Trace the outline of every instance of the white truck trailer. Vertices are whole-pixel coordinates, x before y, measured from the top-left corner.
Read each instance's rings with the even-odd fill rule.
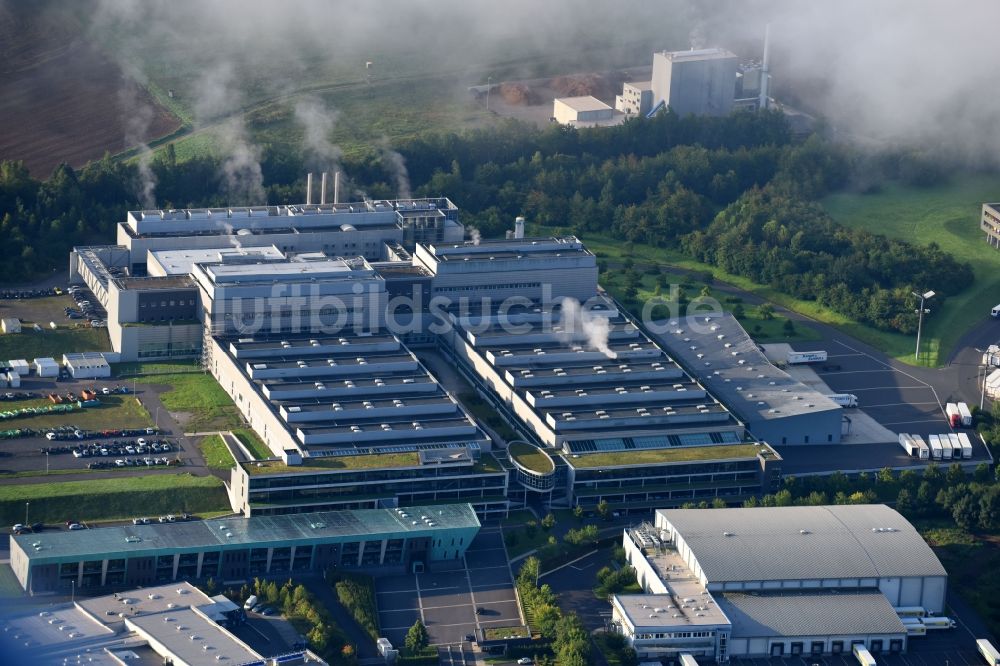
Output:
[[[928,443],[930,447],[932,458],[936,460],[942,459],[943,455],[942,447],[939,435],[928,435]]]
[[[956,403],[948,402],[945,407],[946,414],[949,425],[953,428],[956,428],[961,426],[962,417],[958,409],[958,405]]]
[[[953,458],[954,451],[951,442],[950,434],[941,434],[939,438],[942,450],[942,460],[949,460]]]
[[[973,426],[973,419],[971,411],[966,402],[959,402],[957,405],[961,420],[961,426],[968,428]]]
[[[810,351],[800,352],[790,351],[787,356],[787,362],[789,365],[821,362],[827,361],[828,355],[826,351],[821,350],[819,351]]]
[[[977,639],[976,641],[978,650],[985,660],[990,666],[1000,666],[1000,652],[993,646],[989,640],[985,639]]]
[[[928,630],[950,629],[955,627],[956,625],[955,621],[948,617],[940,616],[930,616],[921,618],[921,621]]]
[[[862,643],[854,644],[852,651],[856,659],[861,666],[876,666],[876,662],[874,658]]]
[[[970,438],[967,433],[961,432],[957,434],[957,435],[962,447],[962,457],[965,459],[970,459],[973,455],[973,450]]]
[[[929,449],[920,436],[916,435],[901,433],[898,437],[900,445],[904,448],[908,455],[917,457],[921,459],[929,459]]]
[[[856,395],[852,394],[833,394],[825,396],[842,407],[847,408],[853,408],[858,407],[858,399]]]

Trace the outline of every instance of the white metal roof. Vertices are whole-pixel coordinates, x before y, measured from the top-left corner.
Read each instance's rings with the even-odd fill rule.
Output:
[[[560,102],[579,112],[586,111],[611,110],[610,106],[594,97],[587,94],[587,96],[568,97],[558,98],[554,101]]]
[[[839,505],[818,507],[783,507],[700,510],[657,510],[657,525],[662,527],[664,518],[689,546],[709,583],[747,581],[856,578],[947,576],[945,569],[931,549],[908,521],[886,505]]]

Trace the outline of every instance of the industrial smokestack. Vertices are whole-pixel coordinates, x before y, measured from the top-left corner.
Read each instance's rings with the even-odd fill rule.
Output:
[[[514,238],[517,239],[523,239],[524,237],[525,217],[517,216],[515,221]]]
[[[310,205],[312,201],[311,197],[312,193],[313,173],[309,172],[307,175],[306,193],[306,197],[305,204]]]
[[[340,173],[338,170],[334,175],[334,188],[333,203],[338,205],[339,201],[340,177]]]
[[[327,184],[328,176],[327,172],[322,172],[321,177],[320,206],[326,203]]]
[[[768,96],[769,78],[769,49],[770,51],[769,36],[770,26],[768,23],[765,28],[764,46],[763,55],[759,99],[759,109],[764,110],[768,108],[769,102]]]

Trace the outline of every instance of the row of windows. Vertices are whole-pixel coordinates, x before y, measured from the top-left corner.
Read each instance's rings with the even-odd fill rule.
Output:
[[[168,307],[184,306],[186,305],[195,306],[195,299],[190,299],[186,302],[183,300],[163,300],[159,302],[159,307]],[[147,303],[150,308],[157,308],[157,301],[143,301],[139,304],[141,308],[147,308]]]
[[[663,639],[688,638],[704,638],[713,636],[713,632],[709,631],[700,631],[692,632],[677,632],[655,633],[643,633],[636,636],[636,640]]]
[[[529,282],[525,283],[513,283],[499,284],[477,285],[468,285],[445,287],[435,287],[433,291],[440,292],[476,291],[487,290],[504,290],[521,289],[538,288],[541,286],[540,282]]]

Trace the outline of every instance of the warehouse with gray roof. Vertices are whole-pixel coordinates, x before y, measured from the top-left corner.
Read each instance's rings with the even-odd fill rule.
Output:
[[[625,530],[624,548],[646,595],[616,595],[612,599],[613,626],[643,658],[677,657],[681,652],[725,662],[731,657],[840,654],[850,652],[854,644],[862,644],[873,653],[906,651],[908,630],[896,609],[921,608],[928,614],[943,612],[948,576],[933,551],[904,517],[885,505],[839,505],[831,506],[744,508],[704,510],[657,510],[654,523]]]
[[[730,313],[712,313],[682,320],[675,319],[658,322],[648,327],[656,339],[672,357],[701,379],[705,386],[744,422],[748,431],[756,438],[773,445],[828,444],[841,442],[844,409],[824,395],[793,378],[785,372],[771,364],[746,331]]]

